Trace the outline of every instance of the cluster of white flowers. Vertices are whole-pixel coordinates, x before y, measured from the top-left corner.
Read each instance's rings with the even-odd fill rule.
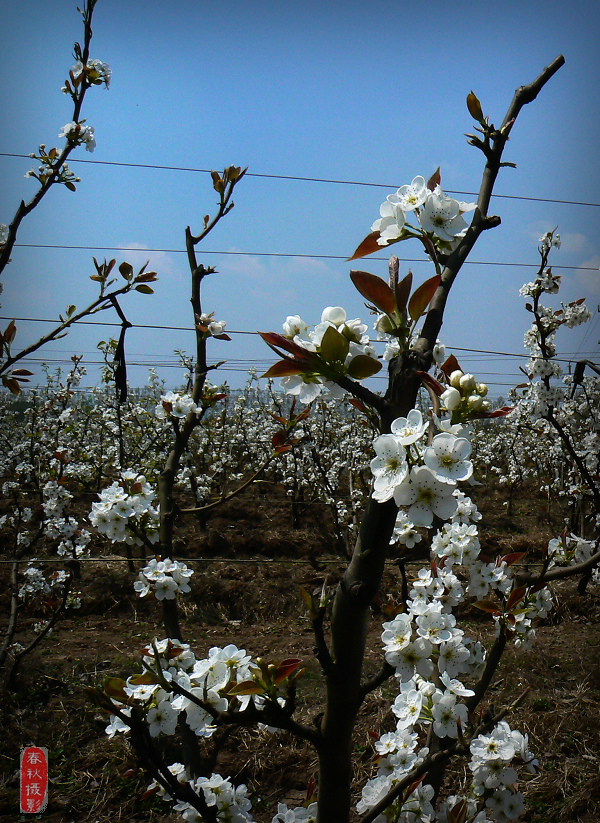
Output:
[[[5,224],[0,224],[0,246],[1,246],[5,245],[8,239],[8,226]]]
[[[61,556],[70,556],[76,558],[89,555],[89,544],[91,540],[91,534],[88,530],[80,528],[79,523],[75,518],[66,514],[66,508],[74,496],[62,485],[51,479],[43,487],[44,530],[46,537],[52,540],[60,540],[56,552]]]
[[[580,564],[585,562],[591,558],[599,549],[598,541],[584,539],[571,533],[571,534],[552,539],[548,543],[548,555],[550,559],[550,567],[554,566],[557,562],[572,565]],[[596,567],[593,572],[593,578],[596,583],[600,583],[600,570]]]
[[[342,368],[348,368],[355,357],[363,355],[376,360],[377,356],[366,332],[368,328],[359,318],[348,320],[346,311],[341,307],[328,307],[323,310],[320,323],[310,330],[307,324],[297,315],[287,317],[283,325],[283,335],[305,350],[312,352],[320,353],[324,335],[331,328],[337,331],[347,342],[347,351]],[[281,385],[286,393],[296,396],[300,402],[308,404],[324,393],[332,399],[341,398],[345,393],[336,383],[318,374],[305,373],[281,378]]]
[[[162,685],[146,674],[132,676],[123,682],[123,691],[130,705],[113,697],[114,701],[125,716],[130,716],[133,703],[143,710],[151,737],[174,735],[180,715],[198,737],[209,738],[216,732],[213,715],[196,701],[217,713],[227,711],[229,707],[245,708],[252,702],[258,707],[264,704],[264,697],[260,695],[241,694],[235,697],[230,694],[232,684],[250,681],[257,667],[245,650],[232,645],[211,648],[206,659],[196,659],[188,644],[170,639],[162,639],[143,650],[143,662],[155,670],[159,663]],[[245,785],[234,787],[229,779],[216,774],[188,781],[183,765],[177,763],[168,767],[180,782],[189,784],[196,793],[203,792],[208,805],[217,807],[217,820],[241,822],[252,819],[250,815],[251,806]],[[105,732],[109,737],[129,731],[129,725],[117,716],[113,714]],[[178,802],[173,810],[181,812],[185,820],[198,821],[202,819],[190,804]],[[165,801],[172,798],[153,782],[148,789],[157,789]],[[168,689],[168,683],[177,684],[187,695]]]
[[[93,152],[96,146],[94,134],[94,128],[91,126],[87,126],[82,123],[71,122],[64,125],[59,133],[59,138],[66,138],[68,142],[75,146],[85,144],[86,151]]]
[[[293,808],[288,808],[287,804],[283,803],[278,803],[278,813],[272,818],[272,823],[316,823],[317,819],[317,803],[313,802],[307,805]]]
[[[438,184],[431,190],[422,176],[416,176],[410,184],[400,187],[396,193],[388,196],[380,208],[380,218],[373,223],[371,230],[380,234],[378,244],[384,246],[406,237],[415,236],[414,232],[420,230],[426,233],[444,250],[450,250],[456,247],[467,231],[468,225],[463,216],[467,212],[474,210],[477,205],[458,201],[446,195]],[[414,213],[419,225],[415,227],[407,223],[408,213]]]
[[[197,324],[203,329],[205,329],[205,334],[208,336],[220,337],[225,333],[226,321],[218,321],[214,320],[214,314],[212,312],[208,314],[204,313],[197,317]]]
[[[84,73],[90,84],[97,85],[104,84],[106,88],[109,88],[112,71],[109,65],[97,59],[88,59],[85,69],[82,62],[78,60],[71,69],[70,73],[75,81]],[[66,85],[60,88],[63,93],[69,93],[69,89]]]
[[[498,595],[498,609],[494,616],[497,632],[504,626],[512,634],[516,646],[525,648],[534,640],[533,618],[546,616],[552,603],[548,588],[526,592],[508,621],[502,610],[513,588],[509,558],[482,559],[477,524],[481,516],[472,500],[456,488],[456,481],[471,478],[470,441],[447,430],[435,436],[429,447],[421,444],[428,427],[417,409],[393,422],[390,435],[382,435],[373,442],[377,455],[370,465],[374,476],[373,495],[380,502],[393,497],[396,503],[410,508],[399,512],[393,540],[412,546],[422,538],[416,528],[432,527],[434,514],[447,521],[431,538],[431,551],[437,562],[420,570],[410,587],[404,610],[383,624],[382,641],[386,662],[393,667],[401,691],[391,707],[396,719],[396,729],[382,736],[374,746],[379,756],[377,775],[365,785],[357,809],[360,814],[369,810],[429,754],[428,748],[418,748],[418,728],[429,727],[438,738],[458,739],[460,732],[467,733],[469,718],[465,699],[475,692],[461,681],[478,679],[485,665],[485,648],[457,627],[453,609],[469,596],[481,599],[494,590]],[[515,818],[522,797],[514,790],[516,771],[508,766],[517,756],[520,762],[533,763],[524,737],[504,723],[495,728],[492,737],[508,736],[512,744],[488,767],[480,761],[479,737],[471,743],[473,775],[469,819],[482,823],[492,820],[502,823]],[[394,820],[407,821],[426,820],[434,818],[433,787],[423,784],[405,801],[398,800],[377,818],[377,823]],[[461,399],[473,393],[476,387],[470,375],[455,374],[455,387]],[[451,810],[459,798],[449,798],[439,813],[441,821],[452,819]]]
[[[152,559],[139,573],[139,580],[134,583],[134,590],[142,597],[146,596],[152,588],[158,600],[169,599],[174,599],[177,593],[186,593],[190,592],[189,580],[194,571],[184,564],[168,558],[164,560]]]
[[[63,569],[53,571],[47,575],[35,565],[36,561],[31,560],[24,572],[25,580],[20,587],[18,593],[19,598],[26,601],[38,598],[54,600],[58,597],[62,597],[65,585],[69,574]],[[70,591],[65,602],[66,608],[77,609],[81,607],[81,593]],[[48,621],[42,621],[34,624],[34,630],[37,634],[44,629]]]
[[[128,470],[121,473],[121,480],[112,484],[100,493],[100,501],[93,503],[89,518],[92,524],[100,533],[104,534],[113,542],[124,542],[130,545],[142,546],[144,542],[135,531],[142,532],[151,543],[158,542],[159,511],[152,505],[156,495],[144,476],[133,471]]]
[[[198,407],[193,400],[192,396],[187,393],[181,393],[170,391],[161,396],[161,402],[155,407],[155,414],[158,419],[174,418],[181,419],[186,418],[190,411],[194,413],[198,412]]]
[[[213,773],[210,778],[200,777],[188,783],[198,796],[202,793],[207,806],[216,810],[216,820],[223,823],[242,823],[253,820],[251,813],[251,802],[247,795],[247,787],[243,784],[234,787],[229,778],[224,778],[219,774]],[[172,809],[181,813],[184,820],[190,823],[204,823],[205,817],[186,802],[178,802]]]
[[[582,299],[566,304],[561,302],[561,309],[555,310],[539,302],[543,294],[554,294],[559,291],[560,277],[553,274],[551,268],[545,268],[534,281],[525,284],[520,290],[520,295],[533,298],[533,304],[527,304],[527,308],[534,314],[534,320],[531,327],[525,333],[524,344],[531,357],[528,364],[529,385],[521,402],[527,408],[528,414],[535,418],[546,416],[550,409],[560,404],[564,396],[562,389],[550,383],[551,379],[562,377],[562,371],[558,363],[553,360],[556,353],[556,333],[561,326],[572,328],[590,320],[592,315]],[[542,249],[546,254],[552,246],[560,247],[560,239],[552,231],[540,238]]]
[[[445,430],[434,437],[430,446],[423,447],[421,441],[428,429],[428,423],[424,421],[420,410],[412,409],[406,418],[398,418],[391,424],[391,433],[378,436],[373,444],[377,456],[371,462],[371,470],[374,477],[373,498],[379,502],[383,502],[393,497],[398,506],[409,506],[408,518],[413,525],[427,527],[432,525],[434,515],[446,519],[451,518],[457,507],[457,500],[453,494],[457,482],[471,477],[473,472],[472,462],[468,460],[471,450],[470,441]]]
[[[216,815],[216,820],[225,823],[243,823],[243,821],[252,821],[251,810],[251,803],[247,796],[247,787],[243,784],[234,787],[229,778],[225,778],[215,772],[209,777],[200,776],[194,780],[189,778],[184,764],[178,762],[167,766],[170,772],[180,784],[189,786],[199,796],[203,796],[204,800],[209,808],[215,807]],[[195,808],[185,801],[177,801],[173,807],[173,811],[180,812],[183,819],[192,823],[203,823],[204,819]],[[165,801],[169,801],[173,799],[160,783],[153,781],[148,788],[148,792],[154,792]]]
[[[531,773],[536,773],[538,762],[528,750],[528,737],[511,728],[506,721],[500,721],[489,735],[480,735],[472,740],[470,746],[471,756],[470,768],[473,773],[472,793],[477,797],[485,800],[485,804],[494,820],[500,823],[518,819],[524,811],[523,795],[514,788],[519,777],[512,763],[524,764]]]
[[[42,571],[35,566],[35,561],[31,561],[27,568],[24,571],[25,580],[19,589],[18,596],[22,599],[27,599],[42,594],[49,595],[54,588],[59,591],[63,588],[68,576],[66,571],[62,570],[58,570],[46,577]]]

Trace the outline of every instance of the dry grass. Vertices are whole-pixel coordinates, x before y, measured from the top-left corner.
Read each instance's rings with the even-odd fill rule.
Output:
[[[124,564],[111,563],[82,574],[83,608],[62,623],[42,647],[25,660],[14,688],[2,694],[0,710],[0,821],[16,821],[18,806],[18,756],[20,747],[31,742],[50,748],[50,804],[42,819],[47,823],[164,823],[168,807],[158,798],[139,800],[150,780],[142,774],[122,775],[136,766],[136,759],[125,738],[108,740],[104,732],[105,720],[87,701],[82,687],[100,684],[106,675],[125,676],[139,670],[136,651],[151,637],[160,634],[160,612],[155,600],[135,600]],[[510,723],[529,735],[531,747],[543,764],[540,773],[523,781],[528,806],[527,823],[597,823],[600,818],[600,606],[596,587],[580,598],[569,581],[556,588],[556,608],[545,625],[538,627],[538,641],[528,653],[508,650],[489,697],[497,708],[509,704],[529,685],[530,694]],[[184,633],[198,654],[233,640],[254,654],[274,659],[297,655],[306,661],[306,673],[299,693],[300,720],[310,725],[322,708],[322,681],[312,653],[313,639],[298,593],[299,586],[318,587],[324,576],[309,566],[228,565],[198,566],[193,594],[183,605]],[[248,784],[257,822],[269,823],[280,799],[293,806],[303,801],[308,780],[318,771],[315,752],[286,734],[256,734],[240,729],[230,737],[220,756],[217,768]],[[496,499],[483,500],[486,527],[483,542],[503,553],[535,548],[554,533],[538,507],[519,501],[511,524],[507,524]],[[392,729],[395,721],[389,710],[394,684],[386,684],[368,696],[361,710],[355,737],[355,790],[357,799],[364,781],[376,771],[372,733]],[[366,655],[370,673],[380,667],[380,615],[374,618]],[[490,625],[484,613],[466,612],[469,633],[478,637],[490,635]],[[464,763],[449,769],[449,780],[468,783],[470,777]],[[386,589],[393,591],[398,576],[391,571],[386,579]],[[25,628],[39,618],[35,613],[23,616]],[[270,532],[269,547],[277,545],[278,533]],[[247,528],[242,520],[237,525],[242,535]],[[319,544],[320,536],[312,530],[314,545]]]

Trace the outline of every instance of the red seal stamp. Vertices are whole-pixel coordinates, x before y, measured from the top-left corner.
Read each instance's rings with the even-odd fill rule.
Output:
[[[20,776],[20,812],[35,814],[45,811],[48,801],[48,748],[31,746],[21,750]]]

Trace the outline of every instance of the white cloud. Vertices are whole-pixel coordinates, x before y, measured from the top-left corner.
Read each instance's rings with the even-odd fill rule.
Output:
[[[157,252],[148,250],[147,246],[136,242],[132,242],[118,247],[124,252],[123,258],[133,266],[136,272],[148,262],[147,271],[157,271],[159,281],[163,276],[176,277],[179,281],[185,280],[185,276],[182,272],[186,265],[184,257],[180,260],[165,252]]]
[[[575,278],[578,284],[581,284],[585,290],[585,296],[594,295],[600,295],[600,255],[597,254],[589,259],[581,263],[575,273]]]
[[[564,233],[559,232],[561,239],[561,251],[568,253],[574,253],[581,254],[588,253],[593,250],[592,245],[587,237],[580,233]]]

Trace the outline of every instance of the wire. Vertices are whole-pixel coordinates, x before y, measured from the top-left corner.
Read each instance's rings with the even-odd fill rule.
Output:
[[[129,252],[187,254],[183,249],[156,248],[130,249],[117,246],[93,246],[58,244],[15,243],[15,248],[27,248],[94,251],[116,251],[125,254]],[[291,258],[339,260],[348,261],[347,257],[343,255],[309,254],[272,252],[257,252],[210,250],[203,249],[201,253],[209,255]],[[493,261],[478,261],[466,260],[463,265],[494,266],[528,268],[540,268],[538,263],[528,263]],[[597,267],[553,265],[552,269],[590,271],[598,271]],[[398,258],[402,262],[422,263],[426,262],[423,258]],[[388,260],[388,257],[371,256],[369,260]]]
[[[398,188],[397,184],[389,184],[361,181],[323,178],[318,177],[246,172],[246,177],[306,182],[313,182],[337,185],[347,185],[382,188]],[[154,164],[145,164],[70,158],[68,162],[96,165],[187,172],[210,174],[212,170],[199,168]],[[591,203],[587,202],[552,198],[544,198],[518,195],[492,194],[497,198],[580,206],[591,207],[600,207],[600,203]],[[446,193],[477,197],[479,193],[447,189]],[[31,159],[29,154],[23,154],[0,152],[0,156]]]
[[[490,350],[484,350],[447,345],[447,349],[454,351],[477,354],[498,356],[522,359],[531,359],[529,354]],[[193,332],[194,330],[189,327],[173,326],[166,326],[154,324],[132,324],[132,328],[159,330],[171,330]],[[56,320],[42,318],[20,317],[0,316],[0,320],[12,320],[19,322],[57,323]],[[78,321],[77,325],[91,325],[115,327],[120,327],[121,323],[116,323],[97,321],[83,321]],[[227,329],[227,334],[254,335],[258,336],[260,332],[244,330],[233,330]],[[254,362],[258,363],[271,362],[264,359],[252,359],[244,360],[236,359],[228,362]],[[574,361],[566,355],[561,358],[553,358],[558,362],[570,363]],[[70,362],[70,358],[63,360],[54,362]],[[383,343],[384,341],[373,340],[372,343]],[[573,356],[577,356],[579,349]]]

